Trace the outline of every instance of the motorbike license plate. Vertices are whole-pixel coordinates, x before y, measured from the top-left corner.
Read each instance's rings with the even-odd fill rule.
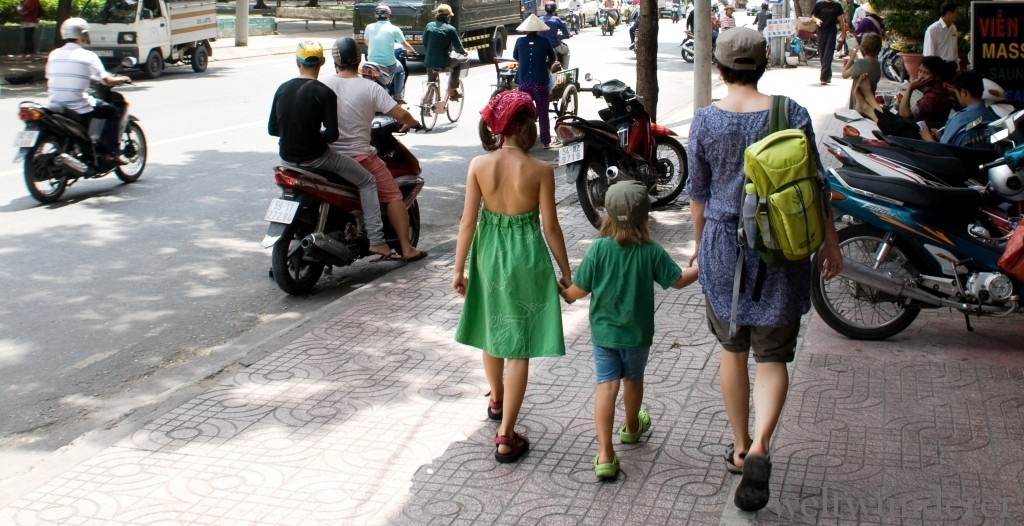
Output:
[[[290,224],[299,208],[299,202],[280,199],[273,199],[264,218],[267,221],[286,224]]]
[[[17,133],[15,137],[14,144],[15,147],[24,148],[30,148],[35,146],[37,140],[40,132],[37,130],[25,130]]]
[[[583,160],[584,154],[584,146],[583,142],[577,142],[561,147],[559,150],[559,166]]]

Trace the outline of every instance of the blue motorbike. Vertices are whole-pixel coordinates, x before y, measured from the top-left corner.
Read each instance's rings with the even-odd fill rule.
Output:
[[[828,169],[832,193],[832,204],[837,220],[845,225],[839,229],[840,248],[844,259],[844,271],[837,277],[825,282],[817,272],[812,279],[812,305],[828,326],[851,339],[878,340],[894,336],[910,326],[924,308],[951,308],[964,313],[970,331],[970,315],[1001,317],[1024,313],[1021,306],[1024,280],[999,267],[998,262],[1024,211],[1024,145],[981,167],[990,176],[985,186],[954,185],[921,177],[923,172],[913,174],[905,167],[885,175],[868,168],[870,154],[852,147],[840,137],[832,137],[838,143],[826,146],[843,166]]]

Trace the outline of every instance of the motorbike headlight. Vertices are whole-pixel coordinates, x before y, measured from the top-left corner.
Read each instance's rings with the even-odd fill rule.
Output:
[[[135,32],[122,32],[118,34],[117,40],[119,44],[133,44],[137,42],[137,36]]]

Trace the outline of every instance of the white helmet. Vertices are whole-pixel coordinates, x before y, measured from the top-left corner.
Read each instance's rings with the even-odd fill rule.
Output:
[[[1017,202],[1024,201],[1024,179],[1018,171],[1015,171],[1005,165],[1001,165],[989,170],[988,175],[989,181],[992,187],[1004,198],[1008,200]]]
[[[60,29],[62,38],[66,40],[71,39],[77,40],[87,33],[89,29],[88,24],[85,19],[74,17],[76,18],[69,18],[63,22]]]

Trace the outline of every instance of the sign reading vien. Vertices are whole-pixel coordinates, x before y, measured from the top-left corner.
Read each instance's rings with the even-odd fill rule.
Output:
[[[1015,105],[1024,104],[1024,1],[974,1],[971,5],[972,12],[971,43],[971,66],[984,77],[997,83],[1005,89],[1007,101]]]

